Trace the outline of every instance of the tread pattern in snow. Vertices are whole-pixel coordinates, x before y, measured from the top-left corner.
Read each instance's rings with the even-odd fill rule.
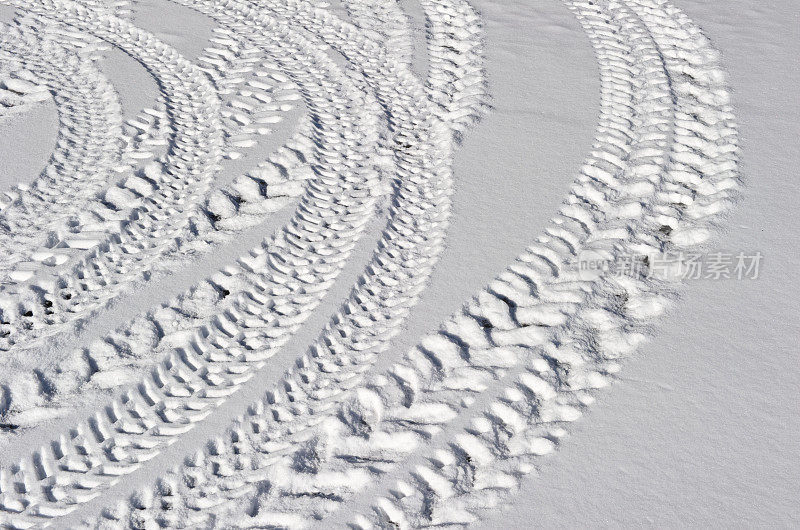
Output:
[[[11,2],[35,16],[52,20],[124,49],[164,76],[162,107],[143,114],[163,120],[169,132],[158,132],[158,120],[144,119],[123,144],[168,145],[159,170],[193,186],[189,197],[179,185],[160,202],[142,202],[142,250],[154,262],[185,224],[203,239],[220,230],[232,232],[273,208],[241,207],[272,196],[265,189],[289,185],[300,199],[290,223],[256,248],[162,309],[125,326],[131,347],[154,326],[161,334],[136,367],[142,376],[108,406],[15,466],[0,471],[0,524],[14,529],[45,524],[57,517],[71,526],[151,528],[166,527],[412,527],[469,525],[502,502],[534,468],[537,457],[554,450],[597,391],[612,382],[622,360],[645,339],[654,321],[675,298],[679,285],[663,278],[581,274],[573,265],[585,251],[608,258],[686,250],[706,242],[738,190],[736,126],[718,53],[685,14],[663,0],[565,0],[591,38],[601,73],[601,112],[594,146],[560,211],[530,248],[459,311],[398,360],[382,355],[418,298],[443,248],[448,217],[453,143],[487,110],[481,19],[463,0],[421,0],[428,22],[429,76],[424,82],[411,73],[411,33],[407,18],[394,0],[345,2],[352,23],[303,0],[172,0],[210,16],[220,26],[203,67],[191,65],[152,37],[90,1],[43,0],[33,7]],[[346,263],[389,182],[391,186],[388,219],[368,266],[322,333],[263,399],[243,407],[238,420],[214,419],[213,412],[263,369],[318,305]],[[211,182],[219,160],[249,146],[261,123],[253,114],[279,111],[264,85],[276,82],[303,101],[307,114],[287,148],[254,171],[214,190]],[[161,451],[203,421],[222,430],[207,445],[169,471],[153,465]],[[45,86],[64,71],[16,46],[31,35],[22,31],[7,38],[12,57],[30,74],[26,88]],[[88,349],[93,381],[115,379],[116,342],[110,337]],[[154,473],[161,479],[118,503],[113,490],[122,478]],[[124,263],[111,248],[122,248],[129,226],[121,223],[116,247],[98,244],[81,263]],[[21,291],[11,291],[7,338],[37,327],[17,326]],[[78,113],[112,90],[96,72]],[[194,82],[214,104],[198,117],[201,105],[187,99],[184,84]],[[273,170],[292,154],[304,177],[294,179]],[[128,202],[129,185],[116,185],[102,204]],[[122,274],[96,288],[105,299],[130,277]],[[263,75],[246,64],[272,62]],[[76,59],[69,67],[92,69],[91,61]],[[172,207],[178,220],[153,214]],[[51,90],[55,100],[71,86]],[[126,149],[111,154],[124,160]]]

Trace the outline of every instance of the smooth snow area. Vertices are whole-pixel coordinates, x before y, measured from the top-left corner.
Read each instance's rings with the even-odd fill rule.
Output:
[[[215,25],[210,18],[187,7],[172,3],[155,0],[141,0],[134,3],[131,19],[137,26],[146,28],[160,39],[172,46],[185,57],[191,60],[196,60],[208,45]]]
[[[23,114],[16,114],[0,120],[0,169],[0,191],[5,191],[20,183],[29,184],[35,180],[44,168],[48,157],[55,145],[58,126],[57,110],[53,104],[46,104],[31,109]]]
[[[800,8],[794,1],[680,0],[0,0],[0,528],[459,528],[790,528],[800,526],[800,383],[797,260],[800,147]],[[616,262],[642,254],[651,273],[660,252],[763,254],[758,279],[686,280],[644,273],[587,275],[574,267],[588,255]]]

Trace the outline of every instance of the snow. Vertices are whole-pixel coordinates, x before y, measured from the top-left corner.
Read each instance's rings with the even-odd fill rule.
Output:
[[[796,336],[800,337],[797,282],[790,280],[798,255],[796,236],[798,225],[794,203],[800,190],[794,176],[798,161],[798,69],[790,66],[800,52],[799,9],[793,1],[756,5],[745,1],[709,2],[687,0],[675,3],[703,28],[721,52],[729,74],[742,142],[742,160],[746,189],[728,221],[725,233],[713,241],[715,249],[760,250],[766,255],[764,276],[753,282],[699,281],[691,283],[675,307],[671,308],[652,339],[626,364],[612,390],[599,395],[599,402],[540,468],[538,477],[524,485],[512,505],[477,524],[476,528],[678,527],[792,527],[800,521],[795,494],[800,488],[797,400],[798,383]]]
[[[798,14],[788,0],[765,6],[691,0],[511,1],[477,0],[120,0],[0,0],[0,134],[0,221],[0,526],[14,528],[50,523],[60,527],[411,527],[446,525],[497,528],[616,526],[790,526],[797,518],[797,366],[790,343],[800,332],[791,273],[796,255],[797,88]],[[680,280],[694,252],[764,255],[759,278]],[[655,271],[669,253],[681,256]]]

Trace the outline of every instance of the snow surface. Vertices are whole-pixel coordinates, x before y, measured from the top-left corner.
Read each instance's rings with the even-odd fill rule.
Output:
[[[798,348],[800,329],[798,282],[792,279],[799,255],[796,235],[800,227],[795,202],[800,194],[796,171],[800,163],[800,69],[793,65],[800,53],[800,5],[789,0],[756,4],[745,1],[712,2],[687,0],[677,3],[705,32],[723,54],[723,63],[729,72],[740,132],[744,195],[729,219],[727,231],[714,242],[715,249],[760,250],[765,256],[763,277],[754,282],[696,280],[688,288],[678,307],[665,318],[654,337],[625,367],[617,386],[599,398],[599,404],[533,480],[526,483],[512,506],[481,523],[480,528],[522,527],[541,528],[609,527],[732,528],[797,527],[800,513],[796,500],[800,485],[800,436]]]
[[[755,6],[736,1],[653,0],[589,1],[337,0],[332,2],[220,0],[0,0],[0,139],[0,363],[0,525],[75,527],[418,527],[432,524],[492,528],[565,527],[796,527],[799,447],[796,283],[790,277],[797,253],[798,68],[800,13],[790,0]],[[581,276],[570,265],[583,254],[618,256],[658,250],[760,252],[765,256],[759,280],[687,281]]]

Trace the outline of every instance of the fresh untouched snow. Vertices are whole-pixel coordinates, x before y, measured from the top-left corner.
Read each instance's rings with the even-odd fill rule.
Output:
[[[687,370],[724,377],[719,360],[783,362],[784,374],[797,374],[784,352],[732,342],[718,321],[685,324],[680,317],[701,306],[693,291],[739,312],[733,288],[769,289],[777,280],[684,282],[674,270],[691,266],[691,256],[717,251],[719,235],[767,215],[770,200],[747,203],[749,172],[769,178],[755,148],[761,126],[755,82],[743,75],[745,45],[730,37],[754,20],[745,34],[760,43],[777,19],[767,8],[730,7],[727,19],[696,3],[659,0],[550,0],[546,2],[431,0],[0,0],[0,313],[0,526],[11,528],[354,528],[699,525],[721,520],[696,515],[704,503],[653,493],[684,485],[665,461],[670,454],[701,454],[702,437],[687,434],[636,463],[644,469],[631,493],[609,465],[599,480],[596,460],[625,458],[619,445],[645,447],[652,422],[611,432],[608,421],[654,411],[678,425],[704,430],[691,404],[697,389],[665,382]],[[751,474],[752,485],[740,494],[731,470],[705,489],[720,514],[732,504],[773,502],[773,510],[746,510],[749,525],[792,525],[795,480]],[[767,460],[757,444],[745,444],[750,458],[797,471],[798,454],[785,451],[790,435],[779,436]],[[588,508],[614,493],[640,498],[630,515]],[[732,253],[783,251],[766,236],[728,241]],[[700,346],[717,356],[696,356],[683,368],[652,351]],[[786,339],[798,330],[791,304],[774,301],[775,318],[790,319]],[[779,414],[755,402],[729,417]],[[626,263],[635,258],[637,268],[585,270],[585,263]],[[778,203],[797,186],[775,177]],[[681,502],[691,516],[664,516]],[[630,380],[649,383],[631,398]],[[783,389],[780,415],[793,396]]]

